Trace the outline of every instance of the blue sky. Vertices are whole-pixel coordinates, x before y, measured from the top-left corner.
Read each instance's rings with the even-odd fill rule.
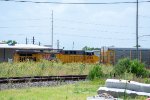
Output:
[[[25,38],[27,37],[30,43],[33,36],[35,36],[36,41],[37,45],[40,40],[42,45],[47,45],[51,44],[51,12],[53,9],[54,15],[54,48],[58,47],[57,46],[57,40],[61,41],[60,42],[60,48],[72,49],[74,41],[74,49],[80,49],[85,46],[94,47],[108,46],[123,47],[131,47],[135,46],[135,26],[136,4],[129,4],[107,5],[67,5],[45,4],[21,3],[0,1],[0,41],[5,40],[15,40],[19,43],[25,43]],[[139,8],[139,36],[144,35],[148,35],[150,30],[150,15],[149,11],[150,7],[150,3],[140,3]],[[68,0],[32,0],[35,1],[49,1],[72,2],[111,2],[115,1],[118,2],[127,1],[125,0]],[[139,43],[142,47],[146,48],[150,48],[150,37],[143,37],[139,39]],[[136,0],[129,0],[130,2]]]

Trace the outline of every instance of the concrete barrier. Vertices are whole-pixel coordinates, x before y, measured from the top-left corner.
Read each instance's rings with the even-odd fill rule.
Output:
[[[112,79],[107,79],[105,85],[107,88],[112,88],[121,89],[125,89],[133,91],[142,92],[150,93],[150,84],[146,84],[133,81],[124,80]]]
[[[150,96],[150,93],[142,92],[133,91],[129,90],[122,89],[112,88],[104,87],[100,87],[98,90],[98,94],[105,93],[107,93],[111,95],[116,98],[121,97],[125,95],[125,93],[133,97],[134,97],[138,95],[143,96]]]

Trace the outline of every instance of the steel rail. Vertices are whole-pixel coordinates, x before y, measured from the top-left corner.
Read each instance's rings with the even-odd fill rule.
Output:
[[[40,76],[26,77],[7,77],[9,78],[4,77],[0,78],[0,84],[16,83],[20,83],[33,82],[37,82],[52,81],[65,81],[63,82],[67,81],[71,80],[69,81],[74,81],[85,80],[87,77],[87,75],[66,75],[64,76]]]

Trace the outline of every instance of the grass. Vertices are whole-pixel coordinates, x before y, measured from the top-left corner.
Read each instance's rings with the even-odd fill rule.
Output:
[[[35,88],[17,89],[13,89],[0,91],[0,100],[47,100],[87,100],[85,99],[89,96],[93,96],[97,94],[97,92],[96,92],[99,87],[104,85],[105,81],[105,79],[110,78],[112,78],[113,74],[112,75],[113,69],[115,67],[111,66],[102,65],[98,65],[96,66],[101,66],[103,72],[105,76],[101,79],[85,82],[80,82],[75,84],[58,86],[54,87],[47,87]],[[87,75],[91,69],[96,65],[94,64],[72,63],[62,64],[64,63],[58,62],[52,62],[44,60],[39,61],[41,62],[31,62],[11,63],[0,63],[0,77],[13,77],[32,76],[39,76],[58,75]],[[125,71],[125,73],[118,77],[115,78],[121,79],[125,79],[132,80],[145,83],[150,83],[150,79],[148,78],[142,78],[138,77],[138,78],[134,75],[130,73],[126,73]],[[126,100],[144,100],[147,98],[140,96],[138,96],[134,98],[129,97],[128,96]]]
[[[96,92],[99,87],[99,86],[104,85],[105,80],[103,79],[99,80],[97,80],[85,82],[81,82],[73,84],[67,85],[58,86],[54,87],[48,87],[34,88],[20,89],[16,89],[0,91],[0,100],[87,100],[85,99],[89,96],[92,96],[97,94],[97,92]]]
[[[0,91],[0,100],[86,100],[86,98],[92,96],[97,95],[97,91],[100,86],[104,86],[105,82],[105,79],[98,79],[100,80],[96,80],[84,82],[79,82],[74,84],[66,85],[51,87],[47,87],[33,88],[17,89],[13,89]],[[128,97],[127,96],[126,100],[146,100],[146,97],[142,96],[138,96],[134,98]],[[124,97],[119,97],[122,98]]]
[[[94,67],[94,64],[90,64],[74,63],[70,63],[64,64],[60,62],[59,63],[55,62],[45,61],[47,60],[43,60],[39,62],[28,62],[12,63],[0,63],[0,77],[13,77],[30,76],[40,76],[57,75],[83,75],[88,74],[90,70]],[[113,68],[109,67],[110,68],[103,66],[102,70],[106,72],[107,74],[108,72],[108,70],[111,71],[110,69],[112,69]]]

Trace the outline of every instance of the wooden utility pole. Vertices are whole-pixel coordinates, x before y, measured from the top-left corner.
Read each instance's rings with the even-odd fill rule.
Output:
[[[139,43],[138,38],[139,40],[138,33],[138,19],[139,21],[138,14],[139,13],[138,6],[138,0],[137,0],[136,7],[136,45],[137,57],[138,61],[139,59],[139,45],[138,41]]]
[[[52,11],[52,49],[53,47],[53,9]]]

